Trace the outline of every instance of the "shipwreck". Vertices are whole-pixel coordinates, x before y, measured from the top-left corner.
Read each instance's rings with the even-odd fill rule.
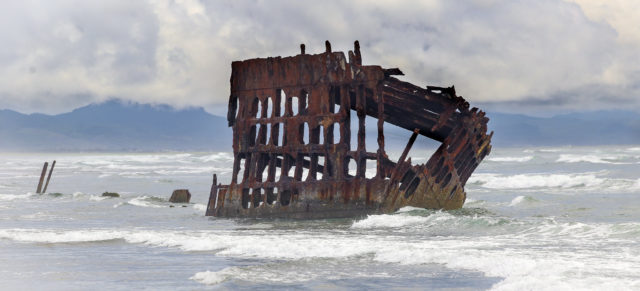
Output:
[[[491,151],[491,134],[487,134],[487,116],[455,93],[455,87],[416,86],[392,76],[404,74],[397,68],[386,69],[375,65],[363,65],[358,40],[346,58],[344,52],[333,52],[327,40],[325,53],[306,55],[304,43],[297,56],[260,58],[233,62],[227,120],[233,131],[233,146],[234,162],[230,185],[217,184],[215,175],[206,212],[206,216],[229,217],[329,218],[361,216],[368,214],[389,213],[405,206],[447,210],[461,208],[466,200],[465,184],[478,165]],[[397,162],[390,159],[385,151],[384,123],[389,123],[413,132]],[[425,164],[413,165],[407,155],[419,134],[442,143]],[[365,116],[377,118],[377,148],[367,148],[365,142]],[[365,175],[368,163],[376,166],[374,175]],[[351,118],[358,118],[357,128],[351,128]],[[357,144],[352,144],[351,137],[357,134]],[[349,171],[349,163],[355,164],[355,171]]]

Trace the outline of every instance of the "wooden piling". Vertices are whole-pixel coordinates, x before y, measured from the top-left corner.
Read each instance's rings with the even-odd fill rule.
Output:
[[[39,181],[39,184],[38,184],[36,193],[39,194],[41,193],[42,186],[44,181],[44,179],[48,166],[48,162],[45,162],[43,167]]]
[[[43,190],[42,193],[46,193],[49,182],[56,163],[56,160],[54,160],[51,166],[46,182]]]
[[[217,191],[218,193],[217,175],[213,173],[213,179],[211,188],[210,193],[208,205],[205,214],[209,216],[213,215],[213,210],[216,208],[217,204]],[[213,204],[213,205],[210,204],[214,203]]]

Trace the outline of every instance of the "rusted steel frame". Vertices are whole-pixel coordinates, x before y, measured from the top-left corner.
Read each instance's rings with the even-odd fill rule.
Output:
[[[358,213],[387,212],[405,205],[453,209],[461,206],[466,196],[461,183],[465,172],[476,168],[478,163],[490,150],[490,137],[485,136],[487,119],[482,111],[470,110],[468,103],[456,95],[453,87],[428,87],[424,89],[389,76],[403,73],[398,69],[383,69],[378,66],[362,66],[358,43],[354,43],[354,52],[349,52],[349,63],[343,53],[333,53],[327,41],[325,54],[307,55],[303,45],[299,56],[248,60],[232,64],[231,90],[228,119],[234,130],[234,179],[228,187],[218,187],[217,207],[213,211],[215,216],[268,216],[307,217],[350,216]],[[384,151],[384,121],[412,130],[418,128],[417,133],[445,142],[425,165],[412,166],[410,157],[406,162],[406,152],[398,163],[389,160]],[[367,114],[378,119],[378,148],[375,152],[368,152],[365,144],[366,132],[364,119]],[[350,111],[356,110],[358,119],[357,146],[351,151]],[[367,159],[377,159],[376,176],[371,179],[365,177]],[[347,162],[354,159],[357,168],[355,176],[348,174]],[[292,99],[298,97],[299,115],[293,116]],[[385,194],[371,189],[391,189]],[[268,102],[272,102],[272,114],[267,111]],[[282,101],[285,95],[284,112],[280,112]],[[340,138],[338,144],[334,144],[334,134]],[[322,179],[316,181],[316,173],[322,173]],[[291,167],[296,167],[292,176],[288,175]],[[275,198],[281,205],[272,207]],[[308,169],[307,177],[303,177],[303,169]],[[239,201],[243,206],[235,212]],[[334,110],[335,105],[340,105],[340,111]],[[388,185],[400,182],[400,187]],[[423,194],[413,194],[418,188]],[[277,170],[281,178],[276,181]],[[258,113],[258,103],[263,105]]]
[[[452,143],[447,151],[450,154],[454,157],[452,161],[454,167],[459,176],[461,174],[465,164],[466,164],[468,159],[474,155],[473,147],[469,141],[468,143],[469,135],[465,130],[460,130],[458,136],[461,137],[457,139],[458,143]]]
[[[469,159],[461,168],[461,173],[462,181],[463,183],[467,181],[473,171],[479,164],[477,159],[473,154]]]
[[[270,89],[275,87],[284,89],[293,86],[315,86],[322,83],[345,84],[354,81],[362,81],[361,75],[357,75],[352,78],[349,73],[353,65],[346,63],[343,53],[325,53],[312,56],[309,55],[279,58],[256,59],[232,63],[232,72],[238,75],[246,75],[250,78],[236,78],[232,73],[231,84],[232,91],[239,92],[243,90]],[[379,76],[384,77],[381,69],[376,66],[362,66],[357,69],[368,73],[374,73],[370,70],[379,70]],[[327,64],[338,67],[345,66],[344,70],[327,71]],[[282,77],[283,71],[289,71],[289,76]],[[250,66],[253,69],[251,74],[247,73]],[[297,61],[298,66],[290,66]],[[379,78],[373,74],[370,74],[372,78]],[[259,66],[252,66],[262,63],[264,64]],[[323,78],[326,76],[330,78]]]
[[[212,216],[217,216],[216,210],[222,209],[224,206],[226,195],[229,188],[228,186],[224,187],[218,187],[217,190],[217,200],[214,204],[213,202],[214,208],[212,209],[208,208],[212,206],[212,203],[210,202],[207,210],[206,213],[207,216],[211,215]]]
[[[426,89],[412,84],[408,82],[405,82],[393,77],[385,77],[385,85],[388,87],[404,91],[410,94],[418,95],[425,99],[442,104],[443,107],[455,106],[461,101],[465,100],[449,92],[440,93],[436,93],[432,90]],[[456,91],[451,91],[454,93]]]
[[[444,144],[439,147],[438,148],[434,154],[430,157],[426,164],[426,168],[430,170],[428,174],[432,176],[436,175],[438,170],[442,168],[444,164],[445,160],[445,157],[443,153],[445,148]]]
[[[464,152],[466,148],[470,146],[468,143],[471,138],[465,131],[455,131],[448,137],[451,141],[447,143],[447,151],[451,154],[458,156],[462,152]]]
[[[358,143],[356,155],[356,176],[360,177],[364,176],[366,162],[363,162],[360,158],[361,153],[366,151],[366,131],[365,124],[367,101],[366,95],[366,91],[363,84],[357,87],[356,96],[356,111],[358,119]]]
[[[307,168],[308,169],[314,166],[316,167],[316,168],[319,172],[323,172],[324,171],[324,167],[323,165],[313,164],[312,161],[307,161],[309,160],[304,159],[301,165],[302,165],[303,168]],[[274,162],[277,168],[278,166],[278,168],[282,167],[282,162],[283,164],[282,158],[278,158],[271,161],[269,162]]]
[[[385,112],[385,118],[391,118],[390,122],[397,122],[398,116],[394,116],[389,110],[390,109],[397,111],[403,112],[406,114],[412,114],[412,116],[419,117],[421,121],[427,123],[435,125],[439,120],[440,114],[431,110],[425,109],[423,108],[417,103],[409,101],[405,101],[405,99],[396,96],[385,92],[384,95],[386,97],[385,104],[385,108],[387,112]],[[455,124],[452,119],[448,125],[451,129]],[[421,131],[430,129],[422,129],[421,127]]]
[[[435,122],[428,119],[429,113],[419,113],[426,118],[422,120],[411,120],[407,118],[401,118],[398,116],[411,116],[411,114],[408,114],[406,110],[401,110],[396,107],[385,106],[385,121],[391,124],[407,129],[411,130],[416,128],[420,128],[420,134],[435,140],[442,142],[447,137],[450,132],[450,129],[446,127],[440,128],[435,132],[430,131]]]
[[[419,100],[413,98],[419,98],[412,95],[408,95],[405,97],[395,92],[388,90],[384,90],[385,101],[385,108],[390,107],[395,108],[399,110],[405,110],[409,112],[418,111],[427,113],[427,115],[423,117],[421,115],[420,119],[424,118],[434,123],[437,123],[440,113],[431,109],[428,109],[423,106]]]
[[[429,130],[433,132],[446,125],[450,125],[451,118],[454,114],[457,108],[452,106],[451,106],[441,113],[436,124]]]
[[[450,157],[446,152],[447,151],[443,151],[442,154],[444,158],[444,161],[443,166],[436,170],[433,176],[436,178],[436,183],[439,184],[444,179],[446,175],[452,172],[453,168]]]
[[[357,84],[367,83],[376,80],[351,80],[347,81],[340,81],[330,82],[322,81],[318,83],[301,83],[290,85],[277,86],[263,87],[257,87],[236,89],[232,91],[236,94],[247,94],[248,92],[252,92],[266,90],[272,90],[277,87],[279,89],[285,90],[289,90],[298,88],[318,88],[318,86],[323,86],[344,87],[342,86],[353,87]],[[234,97],[234,94],[230,95]],[[295,93],[294,96],[298,96]],[[370,67],[375,67],[374,65]]]
[[[397,167],[397,173],[398,173],[397,177],[401,177],[396,182],[401,184],[398,186],[398,190],[401,191],[405,191],[410,183],[415,177],[418,173],[417,174],[416,169],[413,169],[410,162],[405,162],[407,163],[402,163],[401,166]]]
[[[398,161],[398,163],[403,163],[405,160],[410,150],[416,139],[419,132],[419,129],[415,128],[412,134],[412,135],[409,140]]]
[[[429,121],[435,124],[439,121],[440,113],[429,109],[424,108],[420,103],[410,99],[413,96],[405,97],[399,96],[393,92],[387,91],[383,91],[386,98],[385,102],[386,102],[385,106],[388,109],[394,109],[400,111],[412,112],[415,111],[424,112],[424,116],[420,116],[421,119]],[[394,115],[389,117],[395,117]],[[394,120],[398,117],[394,118]]]
[[[434,131],[443,127],[451,128],[455,121],[450,117],[455,117],[456,111],[460,106],[456,103],[448,102],[442,102],[448,100],[460,100],[454,98],[446,97],[441,94],[427,98],[416,93],[407,92],[400,89],[386,85],[382,86],[383,94],[387,97],[383,102],[389,105],[382,105],[383,111],[373,110],[374,106],[366,106],[366,114],[373,117],[379,118],[378,112],[392,111],[394,107],[397,111],[418,108],[428,108],[435,111],[426,111],[421,114],[421,118],[426,119],[431,119],[434,123],[430,126],[426,126],[422,124],[419,126],[413,126],[405,120],[398,120],[397,116],[406,116],[406,114],[399,113],[393,114],[384,114],[383,120],[391,123],[407,129],[411,129],[416,127],[425,128],[421,130],[421,134],[440,141],[446,133],[438,135],[433,133],[428,132],[428,130]],[[433,95],[433,93],[428,92],[421,88],[419,92]],[[439,110],[446,114],[443,118],[437,110]],[[354,106],[351,109],[358,111],[358,107]],[[387,84],[388,80],[384,80],[383,84]],[[393,105],[394,101],[399,104]],[[434,114],[431,118],[429,114]],[[395,82],[402,82],[396,80]]]
[[[352,104],[351,106],[352,99],[351,97],[353,88],[349,85],[341,85],[339,90],[340,96],[340,109],[342,113],[344,120],[351,121],[351,112]],[[343,130],[342,128],[344,134],[345,140],[342,141],[342,143],[346,144],[349,149],[351,149],[351,132],[350,121],[348,125]],[[352,93],[355,94],[355,92]]]
[[[479,164],[479,162],[484,158],[485,154],[484,148],[479,148],[475,143],[471,142],[467,144],[468,146],[470,154],[465,155],[462,159],[461,166],[457,170],[461,179],[461,183],[464,185],[472,173]],[[491,137],[484,135],[483,138],[477,141],[484,144],[489,142]]]
[[[470,150],[468,146],[466,148],[457,155],[455,156],[454,161],[454,169],[455,167],[457,173],[461,176],[465,164],[473,157],[474,153]]]
[[[391,175],[390,177],[391,183],[386,187],[384,191],[384,195],[388,195],[389,191],[391,188],[396,186],[398,182],[398,172],[400,167],[396,166],[399,165],[403,165],[408,154],[417,137],[419,133],[419,129],[416,128],[413,132],[398,161],[395,168],[391,171]],[[403,173],[404,176],[404,173],[406,170]]]
[[[377,139],[378,147],[376,161],[376,176],[378,179],[383,178],[384,168],[383,160],[386,156],[385,151],[384,126],[384,120],[385,122],[384,113],[384,101],[383,86],[382,82],[379,82],[376,87],[375,95],[377,98],[377,126],[378,132]]]
[[[431,98],[427,98],[426,95],[419,94],[419,93],[407,90],[390,85],[388,79],[383,82],[384,85],[383,90],[386,95],[390,95],[408,102],[413,103],[420,108],[424,108],[438,113],[442,112],[448,108],[455,105],[450,102],[444,102],[447,100],[446,97],[442,97],[436,98],[435,96],[431,96]]]

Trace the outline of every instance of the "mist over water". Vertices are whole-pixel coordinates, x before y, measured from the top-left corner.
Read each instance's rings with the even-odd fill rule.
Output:
[[[357,219],[335,219],[310,221],[221,219],[204,216],[213,172],[224,184],[229,183],[233,157],[231,153],[112,153],[0,154],[0,282],[3,289],[76,290],[99,289],[160,289],[164,290],[297,288],[304,289],[389,289],[602,290],[640,290],[640,149],[636,146],[600,147],[516,148],[496,149],[479,167],[466,185],[467,199],[464,208],[453,211],[437,211],[406,207],[393,214],[375,215]],[[47,195],[34,194],[43,162],[57,160]],[[192,203],[183,206],[167,202],[172,190],[187,187],[192,194]],[[425,154],[418,151],[410,154],[415,162],[423,163]],[[100,197],[105,191],[121,193],[121,198]]]

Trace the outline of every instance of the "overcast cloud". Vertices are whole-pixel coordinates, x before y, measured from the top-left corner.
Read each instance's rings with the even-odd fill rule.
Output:
[[[409,1],[199,1],[195,0],[109,1],[42,1],[4,2],[0,17],[0,107],[26,112],[58,113],[113,97],[140,102],[167,103],[176,106],[203,106],[213,113],[221,113],[227,100],[231,61],[257,57],[298,54],[300,43],[306,43],[308,54],[324,51],[324,40],[331,40],[334,50],[350,50],[355,39],[360,40],[364,63],[401,68],[406,75],[404,79],[419,85],[456,85],[457,91],[475,105],[479,104],[491,110],[516,110],[520,112],[593,110],[603,108],[640,109],[640,1],[586,0],[486,0],[464,1],[433,0]]]

